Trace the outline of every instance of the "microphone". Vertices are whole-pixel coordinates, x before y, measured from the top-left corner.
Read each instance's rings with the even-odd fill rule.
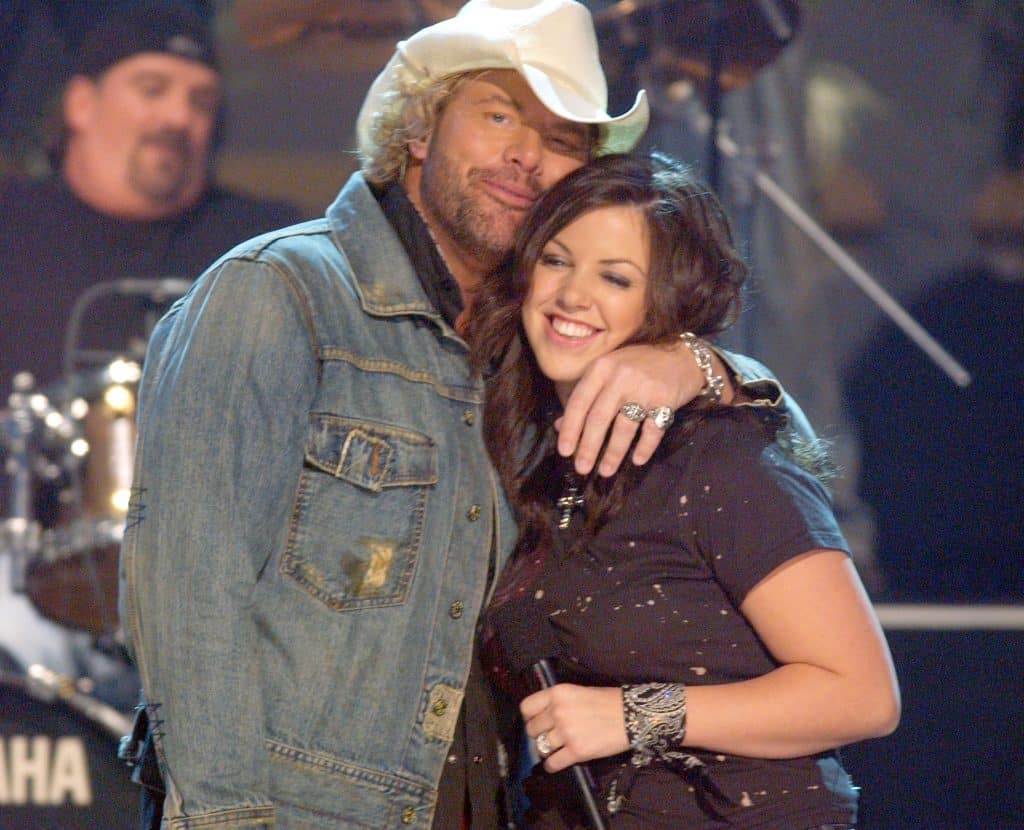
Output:
[[[493,613],[494,627],[505,657],[512,671],[517,675],[529,670],[544,690],[558,683],[550,659],[560,653],[560,645],[547,617],[542,615],[533,601],[513,601],[501,605]],[[594,797],[594,783],[586,764],[579,763],[569,766],[576,788],[592,830],[607,830]]]
[[[127,296],[143,296],[158,301],[179,297],[187,293],[192,284],[191,280],[180,278],[168,277],[166,278],[147,279],[139,278],[126,278],[115,280],[113,286],[115,293]]]

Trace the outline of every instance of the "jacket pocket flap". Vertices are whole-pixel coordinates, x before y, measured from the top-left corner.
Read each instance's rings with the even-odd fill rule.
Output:
[[[310,425],[305,452],[307,463],[318,469],[374,492],[388,487],[436,484],[438,475],[435,443],[430,438],[420,433],[377,422],[345,418],[327,413],[310,413]]]

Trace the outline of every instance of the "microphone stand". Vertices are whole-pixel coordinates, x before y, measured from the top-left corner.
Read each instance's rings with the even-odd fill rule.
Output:
[[[858,263],[779,185],[753,162],[751,168],[753,183],[773,204],[892,320],[957,386],[966,387],[971,383],[971,374],[940,344]],[[740,154],[738,146],[729,136],[719,133],[716,143],[719,151],[730,159],[736,159]]]
[[[723,0],[708,0],[708,19],[706,41],[708,56],[709,73],[706,89],[709,124],[707,135],[707,167],[706,178],[712,190],[719,193],[720,175],[720,155],[716,147],[721,117],[721,104],[722,42],[724,21]]]
[[[685,119],[699,136],[706,138],[707,164],[705,178],[712,189],[719,191],[721,155],[739,162],[744,176],[766,197],[853,282],[958,386],[965,387],[971,383],[971,374],[954,358],[862,267],[848,254],[772,179],[760,168],[750,154],[741,154],[737,145],[721,128],[722,57],[725,21],[724,0],[707,0],[706,55],[709,68],[706,84],[707,104],[698,114],[696,96],[691,93],[689,101],[682,101]],[[621,34],[631,16],[638,10],[657,10],[666,0],[622,0],[593,14],[598,31],[611,25]],[[795,33],[775,0],[756,0],[761,12],[778,41],[785,44]],[[651,63],[638,56],[634,68],[644,87],[651,93],[652,108],[658,104],[655,92],[660,85],[655,79]],[[678,109],[674,100],[671,108]]]
[[[682,102],[683,118],[700,135],[706,136],[715,151],[708,160],[717,160],[720,155],[739,163],[739,168],[754,188],[766,197],[785,216],[856,285],[959,387],[967,387],[971,382],[971,374],[910,315],[894,297],[888,292],[830,236],[783,188],[761,169],[751,154],[742,153],[738,145],[707,110],[701,111],[697,95],[691,95],[689,100]]]
[[[78,341],[84,316],[89,307],[98,299],[105,296],[135,297],[140,298],[146,303],[146,332],[147,338],[156,322],[154,310],[187,292],[192,281],[174,277],[158,278],[127,278],[103,281],[92,285],[77,297],[70,313],[63,344],[63,373],[66,379],[72,377],[79,357],[90,358],[93,363],[107,362],[123,355],[122,351],[90,351],[78,349]]]

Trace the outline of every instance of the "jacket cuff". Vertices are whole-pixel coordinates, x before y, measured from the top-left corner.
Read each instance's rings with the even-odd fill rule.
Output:
[[[732,353],[714,344],[708,344],[727,368],[732,382],[740,390],[751,400],[736,405],[745,406],[764,406],[785,409],[785,394],[781,383],[767,371],[755,371],[764,368],[755,361]]]

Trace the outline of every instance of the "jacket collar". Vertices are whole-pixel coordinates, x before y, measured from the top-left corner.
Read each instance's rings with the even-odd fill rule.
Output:
[[[460,287],[448,267],[426,223],[409,197],[403,185],[398,182],[392,182],[380,188],[369,185],[387,219],[396,232],[414,266],[423,290],[435,309],[439,311],[449,325],[454,327],[457,319],[464,307]]]
[[[446,329],[450,329],[423,289],[416,268],[400,238],[386,217],[373,193],[359,171],[351,176],[326,212],[333,240],[347,261],[363,308],[369,315],[392,316],[403,314],[420,314],[431,318]]]

